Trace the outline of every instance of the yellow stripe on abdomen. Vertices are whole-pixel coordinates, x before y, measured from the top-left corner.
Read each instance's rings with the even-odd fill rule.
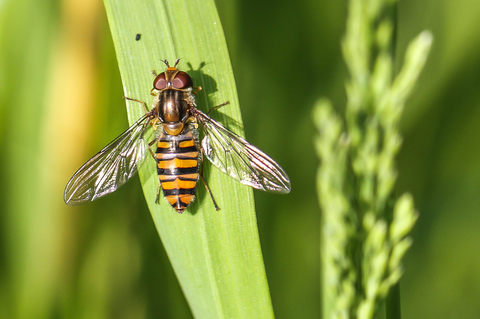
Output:
[[[162,187],[164,190],[179,189],[191,189],[196,187],[197,181],[184,180],[180,179],[180,178],[184,176],[179,176],[173,181],[162,181]]]
[[[155,156],[157,161],[157,170],[164,196],[169,203],[177,212],[182,213],[190,204],[195,199],[196,187],[200,175],[199,172],[199,151],[196,145],[193,134],[188,130],[183,134],[173,136],[164,134],[159,140]]]
[[[157,167],[161,169],[184,168],[189,168],[198,166],[198,160],[194,159],[190,159],[186,160],[187,159],[181,159],[175,158],[171,160],[162,160],[158,161],[158,163]]]

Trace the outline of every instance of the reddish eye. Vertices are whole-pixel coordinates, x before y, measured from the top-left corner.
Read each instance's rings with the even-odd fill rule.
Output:
[[[174,79],[173,78],[172,85],[173,87],[178,89],[182,89],[186,88],[191,87],[193,86],[193,82],[192,79],[187,73],[183,72],[178,72]]]
[[[167,82],[165,78],[165,73],[160,73],[155,79],[153,83],[155,89],[160,90],[162,90],[166,88],[167,86]]]

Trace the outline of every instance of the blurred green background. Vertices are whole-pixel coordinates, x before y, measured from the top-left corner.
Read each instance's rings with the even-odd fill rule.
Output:
[[[191,318],[190,311],[159,240],[136,178],[114,194],[96,202],[78,207],[68,207],[63,202],[63,190],[67,181],[79,166],[127,127],[122,87],[103,6],[99,0],[0,0],[0,318]],[[346,3],[342,1],[261,1],[246,0],[233,2],[217,0],[218,8],[225,30],[237,81],[247,138],[278,161],[292,178],[292,193],[286,196],[255,192],[260,236],[276,318],[320,318],[319,229],[320,216],[315,189],[315,175],[318,163],[312,148],[315,133],[311,118],[312,106],[319,97],[327,96],[340,111],[345,103],[344,85],[346,73],[340,50],[346,15]],[[398,193],[412,192],[421,216],[413,232],[414,244],[405,260],[406,271],[401,283],[402,309],[404,318],[480,318],[480,150],[480,2],[476,0],[403,0],[398,3],[397,63],[400,67],[406,44],[423,29],[431,30],[434,36],[433,50],[413,95],[408,101],[402,123],[404,142],[399,159]],[[153,69],[160,61],[152,61]]]

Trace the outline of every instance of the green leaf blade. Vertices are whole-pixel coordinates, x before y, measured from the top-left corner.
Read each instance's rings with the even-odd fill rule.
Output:
[[[204,170],[204,174],[221,210],[216,211],[202,184],[198,184],[196,201],[180,216],[162,198],[159,205],[155,204],[158,181],[153,160],[149,159],[139,172],[146,199],[159,234],[194,315],[198,318],[274,318],[259,242],[252,190],[232,179],[207,163]],[[239,135],[243,135],[243,129],[233,73],[223,32],[213,1],[151,1],[143,0],[134,2],[104,0],[114,41],[126,96],[144,101],[150,106],[153,98],[149,95],[152,85],[153,77],[149,70],[163,71],[165,67],[161,61],[167,59],[172,63],[177,58],[182,58],[179,64],[180,69],[189,73],[193,77],[195,86],[202,86],[203,90],[196,95],[197,105],[204,111],[228,100],[230,104],[211,114],[214,118]],[[129,102],[127,109],[130,124],[144,113],[141,103]],[[141,40],[135,41],[135,35],[141,33]]]

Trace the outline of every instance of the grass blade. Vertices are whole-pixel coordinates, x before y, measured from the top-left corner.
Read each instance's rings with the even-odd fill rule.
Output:
[[[210,170],[210,164],[205,164],[205,176],[221,209],[217,213],[205,191],[200,184],[197,199],[183,215],[176,214],[163,199],[160,205],[154,204],[158,181],[153,160],[142,168],[140,175],[146,199],[162,241],[195,317],[200,318],[271,318],[273,314],[258,236],[252,191],[215,169]],[[229,105],[211,115],[236,133],[243,135],[235,83],[223,32],[213,1],[119,1],[105,0],[106,7],[126,96],[151,103],[150,91],[153,78],[149,71],[154,69],[161,73],[165,67],[161,60],[166,59],[173,61],[177,58],[182,58],[178,67],[192,75],[195,85],[200,85],[204,90],[197,94],[198,107],[204,110],[229,100]],[[132,102],[127,107],[129,122],[133,123],[143,112],[141,104]],[[141,34],[141,38],[136,42],[136,34]]]

